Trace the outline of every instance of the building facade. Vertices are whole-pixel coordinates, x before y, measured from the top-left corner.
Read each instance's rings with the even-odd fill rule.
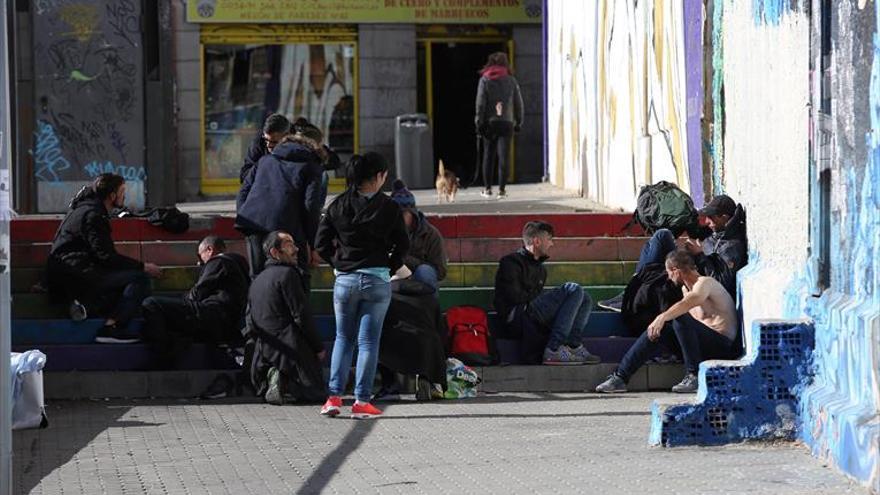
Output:
[[[238,191],[239,172],[245,152],[269,113],[280,112],[291,118],[305,117],[323,130],[329,144],[344,158],[356,152],[379,151],[394,163],[396,116],[425,113],[431,124],[434,157],[466,179],[473,175],[476,158],[473,117],[478,72],[491,51],[508,52],[525,99],[525,123],[514,144],[514,181],[539,181],[543,174],[543,95],[541,26],[543,5],[537,0],[418,1],[402,0],[315,1],[271,0],[234,1],[220,0],[40,0],[18,3],[15,17],[16,135],[13,200],[19,212],[60,212],[78,189],[96,174],[111,171],[127,177],[131,205],[138,207],[228,197]]]
[[[761,0],[757,1],[715,0],[672,2],[599,2],[616,9],[613,20],[631,39],[640,40],[640,9],[653,9],[647,71],[638,72],[638,62],[612,68],[601,62],[616,45],[607,42],[608,14],[584,15],[582,6],[551,1],[548,7],[548,99],[560,94],[563,101],[549,104],[548,121],[549,163],[553,180],[610,206],[633,207],[638,185],[672,177],[697,201],[723,192],[746,207],[750,264],[738,273],[739,301],[747,330],[757,318],[812,319],[816,333],[813,383],[800,393],[800,436],[813,452],[880,494],[880,47],[880,4],[863,0],[813,1]],[[643,101],[684,116],[659,133],[670,146],[658,165],[657,133],[651,131],[654,169],[666,168],[642,179],[624,180],[619,176],[645,171],[634,137],[644,132]],[[687,84],[661,94],[649,88],[647,101],[639,99],[637,88],[656,85],[658,70],[668,58],[685,80],[702,80],[702,95]],[[557,115],[588,122],[578,131],[554,132]],[[756,351],[755,335],[745,334],[748,353]],[[638,61],[643,52],[618,56],[617,60]],[[591,21],[593,28],[572,29],[572,22]],[[579,60],[597,59],[584,68],[572,62],[576,53]],[[694,136],[700,138],[701,152],[688,146]],[[671,30],[659,23],[678,17]],[[579,94],[566,89],[580,84],[586,89]],[[564,51],[552,48],[562,38]],[[609,77],[619,79],[613,87],[606,82]],[[601,180],[603,173],[617,179]]]

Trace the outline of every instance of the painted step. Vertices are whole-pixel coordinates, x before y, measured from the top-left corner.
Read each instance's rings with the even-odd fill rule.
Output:
[[[603,261],[599,262],[549,262],[545,264],[548,273],[547,284],[553,286],[571,281],[585,285],[623,285],[627,283],[635,269],[636,262]],[[446,279],[441,282],[442,287],[493,287],[498,266],[496,262],[491,263],[457,263],[449,265]],[[182,266],[164,267],[161,278],[153,280],[153,290],[158,291],[186,291],[194,285],[199,275],[199,266]],[[27,292],[43,278],[44,268],[21,268],[12,270],[12,293]],[[332,288],[335,280],[332,268],[325,264],[312,271],[312,287],[318,289]]]
[[[52,319],[57,318],[64,319],[68,318],[68,306],[64,304],[53,304],[49,302],[49,295],[42,293],[14,293],[12,297],[12,317],[16,319]],[[441,289],[439,302],[443,311],[453,306],[462,305],[474,305],[482,307],[488,311],[493,311],[494,288],[485,287],[457,288],[447,287]],[[313,313],[317,315],[324,314],[329,315],[333,314],[332,289],[312,289],[310,296],[310,302]],[[623,291],[624,286],[620,285],[583,286],[594,302],[613,297]],[[180,295],[180,291],[155,292],[156,295]]]
[[[526,222],[534,220],[545,220],[554,226],[555,237],[624,237],[645,235],[637,225],[626,226],[633,216],[625,213],[567,213],[561,214],[467,215],[429,215],[429,221],[440,231],[444,238],[519,238]],[[228,216],[192,215],[190,221],[190,230],[182,234],[173,234],[151,225],[145,219],[116,219],[112,221],[113,236],[116,241],[198,240],[210,234],[217,235],[225,239],[239,239],[243,236],[234,229],[234,217]],[[11,222],[11,243],[51,242],[62,216],[58,215],[21,216]]]
[[[45,344],[37,346],[13,345],[13,352],[22,352],[36,347],[47,356],[45,371],[65,371],[80,370],[84,371],[113,370],[125,371],[165,369],[160,367],[148,345],[142,343],[128,344]],[[237,369],[234,358],[228,349],[208,344],[194,344],[169,369],[189,370],[210,369]],[[635,341],[635,338],[617,337],[594,337],[584,339],[584,343],[592,353],[601,357],[603,363],[617,363]],[[520,364],[518,341],[498,340],[497,345],[502,364]],[[333,341],[324,341],[324,347],[332,352]]]
[[[67,319],[12,319],[12,345],[75,344],[93,344],[97,331],[105,320],[96,318],[78,322]],[[584,337],[608,337],[613,336],[626,337],[630,336],[618,313],[599,311],[592,313],[584,332]],[[322,340],[331,341],[335,338],[335,317],[331,315],[315,315],[316,325]],[[498,327],[497,313],[491,312],[489,316],[490,331],[496,331]],[[137,319],[132,321],[130,328],[139,332],[144,320]]]
[[[118,252],[127,256],[163,266],[193,266],[196,262],[197,250],[199,241],[191,240],[179,241],[116,242],[115,247]],[[14,244],[10,245],[13,270],[28,268],[45,268],[47,258],[51,244],[47,243],[33,243],[31,244]],[[228,251],[240,254],[247,257],[246,241],[239,239],[226,241]]]

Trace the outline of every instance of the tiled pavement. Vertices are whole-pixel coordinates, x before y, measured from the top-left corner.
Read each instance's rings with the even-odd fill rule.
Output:
[[[426,403],[405,402],[387,405],[385,417],[372,421],[319,418],[315,406],[268,406],[260,403],[179,401],[86,401],[50,403],[48,410],[51,426],[44,430],[17,431],[14,435],[14,486],[17,493],[58,494],[222,493],[245,494],[329,493],[481,493],[711,494],[732,493],[814,494],[867,493],[809,455],[803,445],[785,443],[736,445],[719,448],[652,449],[646,445],[651,400],[664,394],[646,393],[611,396],[588,394],[497,394],[469,400]]]

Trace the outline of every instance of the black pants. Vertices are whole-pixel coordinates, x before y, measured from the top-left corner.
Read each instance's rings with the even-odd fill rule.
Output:
[[[617,369],[616,374],[626,381],[649,359],[659,351],[662,345],[671,350],[680,350],[684,361],[687,372],[696,374],[700,363],[705,360],[716,359],[735,359],[740,357],[732,341],[693,318],[690,314],[685,314],[665,326],[657,340],[652,342],[648,337],[647,331],[643,332],[621,361]]]
[[[508,162],[509,158],[509,152],[513,134],[513,123],[505,121],[493,121],[489,123],[487,135],[483,137],[484,144],[482,165],[483,171],[484,188],[488,189],[492,188],[494,167],[496,160],[498,164],[498,176],[499,190],[504,192],[508,174],[509,166]]]
[[[144,337],[159,358],[165,362],[172,362],[195,341],[217,343],[233,340],[233,333],[230,329],[240,322],[231,322],[227,314],[217,308],[201,308],[180,298],[162,297],[150,297],[143,301],[143,311],[145,320]]]
[[[142,301],[150,294],[151,290],[149,278],[143,270],[123,270],[103,274],[92,291],[91,299],[98,307],[98,313],[116,321],[118,326],[126,326],[137,313],[141,306]]]

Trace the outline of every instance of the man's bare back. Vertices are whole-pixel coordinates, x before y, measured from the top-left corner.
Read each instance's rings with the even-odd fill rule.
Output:
[[[691,291],[683,284],[682,291],[685,296],[690,292],[703,301],[689,310],[690,315],[695,319],[731,340],[735,339],[737,332],[738,321],[735,304],[732,297],[719,282],[710,277],[700,276]]]

